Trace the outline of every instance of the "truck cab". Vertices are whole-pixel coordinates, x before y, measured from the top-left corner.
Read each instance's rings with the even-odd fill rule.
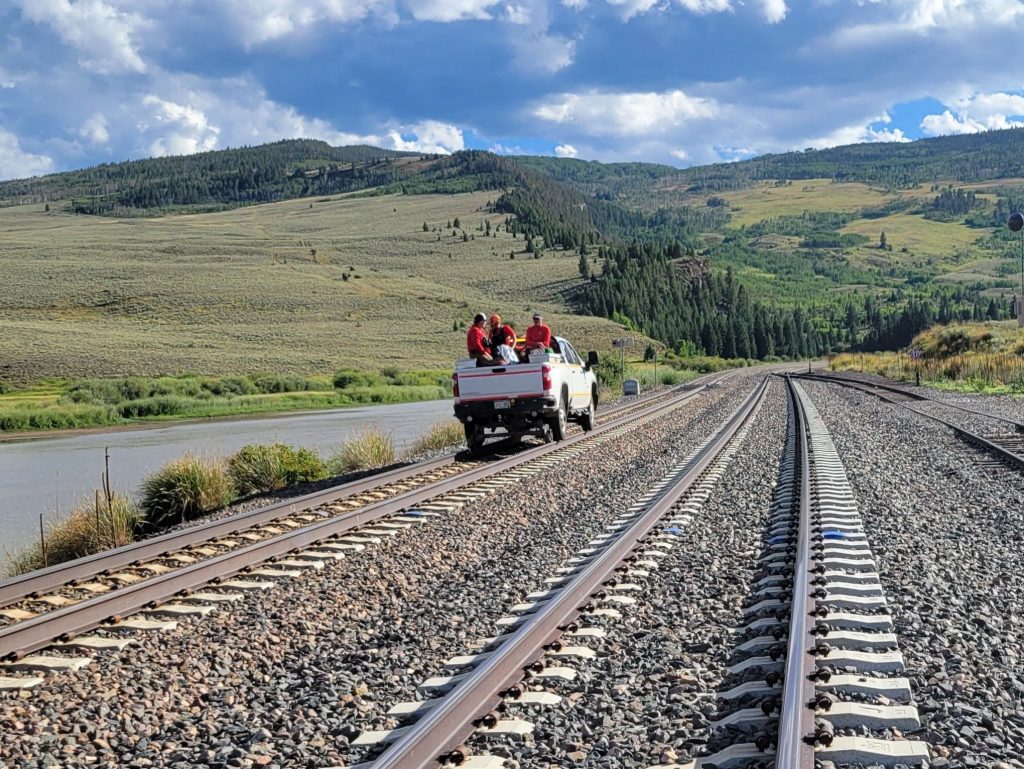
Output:
[[[480,366],[472,359],[458,360],[452,377],[455,416],[464,424],[467,443],[471,451],[478,452],[482,447],[488,431],[503,430],[513,438],[533,434],[549,440],[562,440],[566,435],[569,421],[579,422],[585,431],[594,427],[598,402],[598,386],[593,369],[598,363],[597,352],[590,351],[585,361],[565,338],[555,336],[548,351],[533,351],[526,362],[504,365]]]

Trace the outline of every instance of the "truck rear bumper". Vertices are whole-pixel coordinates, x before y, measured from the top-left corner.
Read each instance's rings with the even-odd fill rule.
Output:
[[[496,404],[502,401],[476,401],[454,404],[455,416],[463,423],[472,423],[491,428],[502,427],[516,429],[528,429],[532,426],[537,425],[546,418],[556,416],[558,412],[557,399],[555,395],[538,398],[509,399],[507,408],[496,408]]]

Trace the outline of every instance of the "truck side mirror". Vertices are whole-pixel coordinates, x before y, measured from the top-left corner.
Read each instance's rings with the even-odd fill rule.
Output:
[[[592,351],[588,351],[587,360],[587,368],[593,368],[599,364],[599,357],[596,351],[590,350]]]

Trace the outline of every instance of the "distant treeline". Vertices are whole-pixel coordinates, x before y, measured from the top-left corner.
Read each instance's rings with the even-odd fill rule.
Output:
[[[393,182],[403,173],[397,159],[418,155],[362,146],[334,148],[320,140],[288,140],[260,146],[214,151],[185,156],[155,158],[100,165],[90,168],[46,176],[0,183],[0,206],[70,199],[72,210],[79,213],[98,214],[189,206],[222,207],[349,191]]]
[[[914,294],[894,289],[881,301],[870,295],[840,303],[810,303],[805,307],[786,308],[757,301],[734,276],[732,270],[715,273],[694,269],[693,261],[682,246],[634,243],[627,247],[601,247],[604,271],[581,291],[580,308],[595,315],[616,319],[674,347],[679,352],[701,352],[711,356],[757,358],[815,356],[848,349],[897,349],[910,343],[914,335],[936,323],[1009,318],[1009,303],[979,298],[962,287],[933,288],[929,294]]]
[[[767,155],[743,161],[690,168],[679,172],[679,179],[700,190],[722,190],[742,188],[762,180],[795,180],[825,178],[843,182],[856,181],[898,188],[948,180],[977,181],[1024,176],[1024,128],[974,134],[933,138],[903,143],[867,143],[817,150]]]

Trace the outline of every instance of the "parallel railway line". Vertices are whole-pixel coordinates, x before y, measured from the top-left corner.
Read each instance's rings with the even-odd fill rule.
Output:
[[[426,693],[444,692],[440,697],[398,704],[390,713],[408,724],[393,730],[363,733],[353,744],[369,750],[384,745],[383,751],[357,766],[375,769],[425,769],[447,762],[469,769],[487,769],[504,765],[501,758],[477,751],[466,740],[510,733],[529,733],[530,723],[504,715],[519,706],[555,704],[560,698],[537,688],[548,678],[569,675],[557,665],[559,660],[587,654],[587,650],[571,646],[572,641],[602,634],[600,629],[586,626],[587,616],[617,612],[612,607],[631,603],[629,577],[644,574],[641,567],[656,568],[652,559],[663,557],[673,535],[662,530],[688,521],[691,505],[700,505],[690,495],[707,495],[722,472],[721,466],[735,450],[742,430],[748,427],[768,388],[766,376],[717,431],[650,491],[567,564],[545,589],[527,596],[527,602],[512,608],[513,615],[498,621],[497,636],[479,641],[477,653],[453,659],[446,666],[454,675],[425,681],[420,690]]]
[[[810,375],[802,374],[799,378],[842,386],[872,395],[886,402],[897,405],[944,426],[954,432],[958,437],[988,453],[998,460],[1014,467],[1024,469],[1024,423],[1009,418],[947,402],[935,400],[921,394],[891,385],[832,375]],[[975,427],[967,427],[925,410],[922,406],[937,409],[946,409],[959,414],[967,415],[968,420],[987,420],[991,423],[1003,425],[1004,429],[981,432]]]
[[[262,589],[269,580],[313,568],[431,516],[474,495],[482,495],[584,450],[590,443],[603,441],[687,402],[724,376],[706,376],[685,388],[606,411],[603,424],[590,433],[579,433],[557,444],[541,445],[495,461],[462,463],[450,458],[425,463],[313,494],[303,498],[127,546],[111,552],[0,583],[0,604],[7,623],[0,628],[0,659],[16,661],[55,642],[88,644],[76,636],[98,627],[113,627],[134,612],[160,609],[165,613],[194,613],[196,606],[235,599],[239,590]],[[101,636],[88,638],[99,649],[110,642]]]

